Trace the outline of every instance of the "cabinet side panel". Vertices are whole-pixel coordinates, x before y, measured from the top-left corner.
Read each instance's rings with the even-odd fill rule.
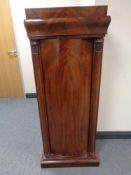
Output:
[[[85,155],[87,151],[88,143],[88,128],[89,120],[90,98],[91,70],[92,56],[92,52],[93,44],[92,40],[78,39],[50,39],[44,41],[41,45],[42,62],[44,74],[45,92],[45,96],[47,111],[49,125],[49,129],[51,152],[52,154],[63,155],[63,156],[70,155]]]

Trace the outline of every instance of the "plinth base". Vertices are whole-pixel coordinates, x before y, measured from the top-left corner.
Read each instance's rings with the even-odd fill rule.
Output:
[[[61,157],[63,158],[59,157],[54,157],[53,155],[51,159],[51,157],[49,158],[47,158],[43,156],[42,159],[41,164],[41,168],[47,168],[62,167],[80,167],[95,166],[99,166],[99,163],[98,156],[94,155],[93,156],[89,156],[83,157],[84,156],[78,157]]]

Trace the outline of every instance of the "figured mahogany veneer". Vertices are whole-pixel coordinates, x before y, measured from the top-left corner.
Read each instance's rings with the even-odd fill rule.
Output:
[[[77,166],[98,166],[99,163],[95,148],[96,144],[96,136],[97,118],[99,97],[100,79],[102,58],[103,42],[103,38],[106,33],[111,18],[105,14],[107,14],[107,6],[95,6],[93,7],[72,7],[52,8],[30,9],[26,9],[26,15],[25,26],[31,43],[32,53],[36,84],[39,108],[41,128],[42,133],[44,154],[43,155],[41,165],[43,167],[54,167]]]

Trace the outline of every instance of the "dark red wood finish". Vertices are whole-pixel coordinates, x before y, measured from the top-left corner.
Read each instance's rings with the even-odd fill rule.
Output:
[[[31,42],[32,54],[35,76],[38,100],[43,143],[44,155],[43,153],[41,165],[43,167],[55,167],[78,166],[98,166],[99,164],[98,158],[96,154],[96,135],[97,119],[99,96],[100,81],[103,45],[103,38],[106,33],[110,21],[110,17],[106,15],[107,11],[107,6],[95,6],[93,7],[74,7],[31,9],[26,9],[26,15],[25,26]]]

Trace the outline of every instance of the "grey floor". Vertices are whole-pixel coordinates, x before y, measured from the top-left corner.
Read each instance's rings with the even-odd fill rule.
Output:
[[[97,140],[97,147],[99,154],[100,160],[101,162],[100,167],[94,168],[90,167],[82,168],[64,168],[42,169],[40,167],[40,161],[42,150],[42,146],[38,116],[38,111],[36,99],[29,99],[18,98],[14,99],[0,99],[0,175],[131,175],[131,140]]]

